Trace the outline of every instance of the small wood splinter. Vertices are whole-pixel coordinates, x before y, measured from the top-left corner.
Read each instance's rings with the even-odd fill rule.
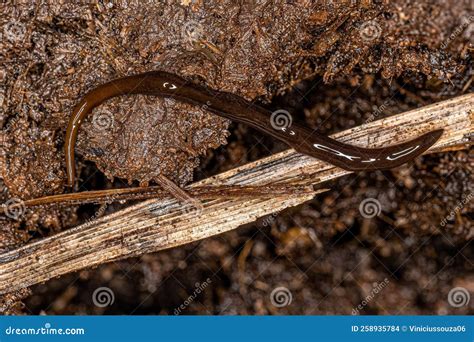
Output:
[[[166,189],[161,185],[160,186],[138,187],[88,191],[53,195],[7,204],[0,206],[0,214],[4,214],[13,210],[23,211],[27,208],[42,208],[89,204],[109,204],[115,202],[120,202],[161,198],[162,199],[169,197],[169,194],[176,198],[174,190]],[[328,189],[321,189],[315,190],[313,186],[293,184],[283,184],[260,185],[256,186],[228,185],[214,185],[212,186],[204,185],[189,187],[185,190],[177,187],[193,200],[199,203],[190,203],[196,211],[201,212],[203,208],[202,200],[215,199],[227,199],[231,198],[240,199],[266,198],[296,196],[300,196],[304,194],[310,194],[314,195],[330,190]],[[187,204],[189,202],[183,199]]]
[[[163,175],[160,175],[157,180],[160,185],[167,191],[177,199],[185,204],[190,205],[195,208],[199,212],[203,210],[203,204],[198,200],[194,198],[184,190],[177,185],[172,181]]]

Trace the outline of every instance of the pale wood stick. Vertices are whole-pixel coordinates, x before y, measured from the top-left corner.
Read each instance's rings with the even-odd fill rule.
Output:
[[[276,196],[272,198],[222,198],[203,202],[203,210],[184,208],[175,200],[149,200],[104,217],[0,255],[0,293],[15,291],[64,274],[111,261],[157,251],[199,240],[234,229],[257,218],[310,200],[315,194],[298,194],[287,196]],[[411,139],[423,133],[436,129],[443,128],[445,132],[441,139],[427,152],[440,152],[465,147],[472,143],[474,107],[474,94],[469,94],[446,101],[366,124],[335,134],[334,138],[362,146],[374,147],[388,145]],[[194,183],[191,187],[206,185],[245,185],[254,186],[277,183],[305,185],[318,184],[350,173],[315,159],[298,154],[291,149]]]

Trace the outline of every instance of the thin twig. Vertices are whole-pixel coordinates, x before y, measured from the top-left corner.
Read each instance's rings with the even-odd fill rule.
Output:
[[[149,199],[153,198],[163,200],[173,198],[177,198],[171,190],[165,190],[160,186],[152,186],[148,187],[137,187],[114,189],[88,191],[47,196],[23,201],[14,205],[29,208],[65,207],[67,206],[87,204],[109,204],[115,202],[120,202]],[[228,185],[209,186],[185,187],[186,193],[196,199],[202,200],[206,199],[227,198],[263,198],[267,197],[304,194],[310,194],[314,193],[314,189],[309,185],[298,186],[283,184],[273,184],[262,186],[250,186]],[[0,214],[8,212],[8,206],[4,204],[0,209]]]

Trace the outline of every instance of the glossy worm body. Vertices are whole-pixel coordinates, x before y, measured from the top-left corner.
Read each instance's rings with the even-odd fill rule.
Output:
[[[436,142],[442,134],[443,130],[438,130],[427,133],[413,140],[384,148],[375,148],[371,149],[358,147],[342,143],[330,138],[299,124],[288,121],[279,126],[277,117],[272,117],[272,112],[249,102],[238,96],[228,93],[215,91],[207,87],[192,83],[176,75],[159,71],[155,71],[123,77],[101,85],[89,92],[75,107],[67,128],[66,135],[65,150],[68,185],[73,187],[75,176],[74,149],[79,128],[85,117],[96,107],[108,99],[121,95],[138,94],[172,97],[193,104],[205,105],[208,110],[222,117],[249,125],[282,141],[299,152],[322,160],[347,170],[353,171],[386,169],[398,166],[421,154]]]

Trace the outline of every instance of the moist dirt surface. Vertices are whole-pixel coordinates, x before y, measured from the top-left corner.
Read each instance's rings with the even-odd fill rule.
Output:
[[[0,22],[0,186],[2,203],[12,199],[24,200],[67,192],[64,156],[65,128],[74,106],[87,91],[114,78],[154,70],[172,72],[215,89],[236,94],[273,110],[285,108],[297,119],[327,134],[474,91],[473,48],[474,12],[470,1],[254,1],[183,1],[105,2],[87,4],[25,3],[2,2]],[[49,314],[474,314],[474,299],[459,308],[448,301],[450,291],[459,286],[474,294],[473,201],[474,194],[472,149],[424,156],[394,170],[355,174],[327,184],[331,190],[302,205],[259,220],[231,232],[185,246],[88,269],[0,297],[1,313]],[[80,129],[76,151],[77,191],[155,184],[161,174],[181,186],[286,149],[284,145],[248,127],[220,118],[201,107],[155,97],[136,95],[111,99],[94,110]],[[96,215],[99,206],[85,205],[76,207],[36,209],[17,219],[0,216],[0,251],[7,251],[75,226]],[[94,305],[93,293],[99,287],[109,287],[115,296],[110,306]],[[359,205],[369,197],[379,203],[379,215],[371,218],[362,216]],[[275,290],[283,289],[290,301],[283,306],[275,301]],[[121,203],[107,206],[105,215],[124,207]]]

